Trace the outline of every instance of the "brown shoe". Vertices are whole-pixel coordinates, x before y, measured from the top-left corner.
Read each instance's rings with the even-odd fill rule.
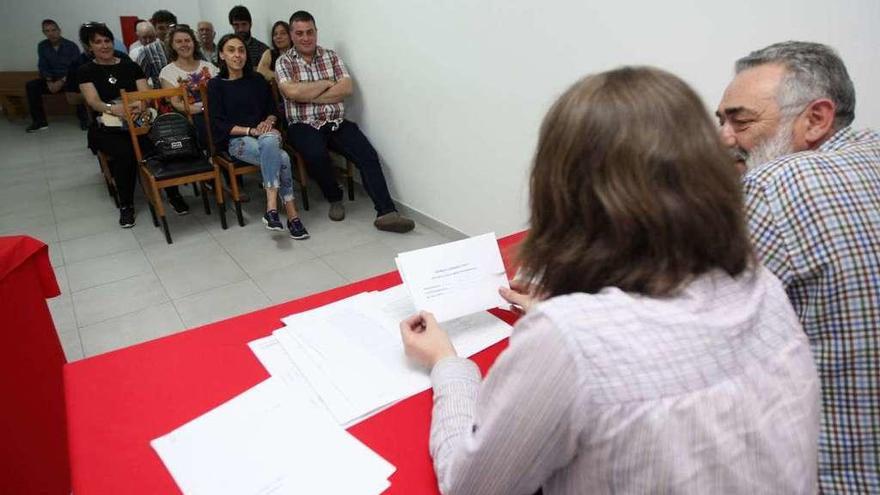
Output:
[[[342,221],[345,217],[345,211],[343,203],[340,200],[335,202],[331,202],[329,211],[328,216],[333,221]]]
[[[374,222],[374,226],[379,230],[392,232],[403,233],[413,230],[415,225],[413,220],[407,218],[400,215],[397,211],[394,211],[378,217]]]

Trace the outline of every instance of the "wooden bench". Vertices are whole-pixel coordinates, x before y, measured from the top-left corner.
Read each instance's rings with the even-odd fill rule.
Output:
[[[8,120],[29,116],[25,85],[29,81],[39,77],[39,71],[0,71],[0,105]],[[44,108],[47,116],[54,115],[64,115],[75,113],[75,108],[68,104],[64,92],[64,90],[56,94],[44,95]]]

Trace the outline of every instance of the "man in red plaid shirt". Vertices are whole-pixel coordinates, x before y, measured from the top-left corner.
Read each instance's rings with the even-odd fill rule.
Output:
[[[325,197],[330,203],[329,217],[338,222],[346,216],[342,201],[342,191],[334,176],[328,149],[338,152],[353,162],[361,172],[363,186],[373,202],[378,216],[373,224],[380,230],[403,233],[414,229],[414,222],[398,213],[390,196],[376,151],[355,123],[344,119],[344,99],[353,92],[352,80],[343,62],[335,52],[318,46],[315,19],[306,11],[297,11],[290,17],[290,31],[293,48],[278,58],[275,68],[279,86],[285,102],[285,110],[289,125],[288,132],[289,142],[303,157],[309,169],[309,174],[316,179]]]

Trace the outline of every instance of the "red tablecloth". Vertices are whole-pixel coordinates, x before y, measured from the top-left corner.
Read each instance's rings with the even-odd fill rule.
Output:
[[[216,407],[267,378],[268,374],[246,345],[249,341],[266,336],[282,325],[279,318],[326,304],[364,291],[384,289],[400,283],[398,274],[393,272],[353,284],[160,339],[69,364],[64,369],[73,489],[75,494],[151,494],[180,493],[176,485],[149,442]],[[388,493],[411,494],[437,493],[436,481],[428,451],[431,399],[430,390],[404,401],[348,430],[397,467]],[[485,372],[507,343],[503,341],[473,358]],[[499,241],[508,271],[512,276],[511,249],[523,235],[515,234]],[[494,311],[496,315],[511,323],[516,316],[504,311]]]
[[[67,494],[70,488],[62,375],[65,358],[45,299],[61,294],[48,257],[48,247],[30,236],[0,237],[0,341],[3,356],[0,360],[0,392],[7,400],[0,423],[0,437],[3,443],[0,455],[0,483],[3,493],[28,494]]]

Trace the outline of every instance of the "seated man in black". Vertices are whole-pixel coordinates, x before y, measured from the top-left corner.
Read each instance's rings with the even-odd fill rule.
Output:
[[[42,96],[46,94],[57,94],[64,88],[67,82],[69,68],[72,62],[79,57],[80,53],[79,49],[75,43],[62,37],[60,28],[54,20],[45,18],[42,22],[42,32],[47,38],[40,42],[37,46],[39,78],[29,81],[26,85],[27,98],[32,120],[31,125],[25,130],[30,133],[48,128],[48,125],[43,105]],[[83,130],[87,127],[88,121],[84,105],[77,105],[76,110]]]
[[[316,179],[325,197],[331,204],[329,214],[330,220],[341,221],[345,215],[342,199],[342,191],[334,177],[328,148],[343,154],[359,168],[364,188],[372,200],[377,213],[374,225],[379,230],[403,233],[413,230],[414,222],[398,213],[389,193],[376,151],[355,123],[344,119],[344,99],[352,93],[352,81],[342,61],[335,52],[317,45],[317,30],[312,15],[304,11],[297,11],[290,17],[290,31],[294,49],[282,54],[275,63],[276,77],[285,101],[285,110],[289,124],[288,140],[303,157],[309,169],[310,175]]]

